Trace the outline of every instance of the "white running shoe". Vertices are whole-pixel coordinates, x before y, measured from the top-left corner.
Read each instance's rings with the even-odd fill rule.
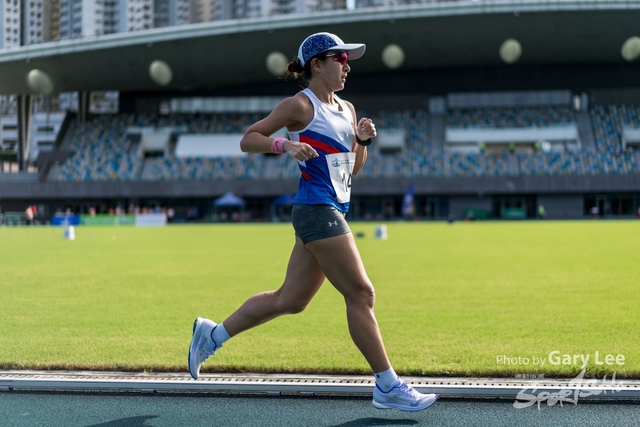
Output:
[[[223,345],[218,346],[212,337],[213,330],[217,327],[217,324],[211,320],[198,317],[194,322],[192,338],[189,351],[188,363],[191,376],[195,379],[199,378],[200,367],[209,356],[214,355],[216,350]]]
[[[402,380],[398,379],[392,385],[389,391],[385,392],[376,385],[373,394],[373,405],[379,409],[394,409],[402,411],[418,411],[423,410],[429,407],[438,399],[439,395],[435,394],[424,394],[420,393]]]

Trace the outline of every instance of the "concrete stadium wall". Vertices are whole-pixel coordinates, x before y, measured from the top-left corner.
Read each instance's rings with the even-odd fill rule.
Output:
[[[555,195],[560,194],[609,193],[640,192],[640,173],[626,175],[580,176],[491,177],[419,178],[375,179],[360,179],[355,177],[352,192],[353,196],[391,196],[402,195],[410,185],[414,184],[416,194],[440,196],[478,196],[520,194],[544,194]],[[230,190],[243,197],[275,197],[287,192],[292,193],[297,190],[298,180],[177,181],[120,181],[98,182],[41,182],[36,179],[8,179],[0,173],[0,199],[83,199],[148,197],[173,198],[202,197],[217,197]]]
[[[537,200],[538,204],[544,206],[547,219],[563,219],[578,218],[584,216],[583,213],[584,198],[582,195],[566,194],[544,194],[538,196]]]
[[[477,196],[457,197],[451,197],[449,201],[449,213],[452,218],[456,220],[460,220],[463,219],[463,210],[468,209],[482,209],[489,212],[492,212],[492,197],[481,196]]]

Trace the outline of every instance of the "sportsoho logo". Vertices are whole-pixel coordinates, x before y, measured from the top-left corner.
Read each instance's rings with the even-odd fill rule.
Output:
[[[548,406],[553,406],[558,402],[562,407],[564,403],[571,403],[577,405],[579,399],[608,393],[612,394],[622,391],[624,383],[616,381],[616,374],[614,373],[608,382],[606,376],[602,380],[592,379],[588,380],[584,379],[586,368],[590,363],[599,366],[609,366],[616,365],[621,366],[625,364],[625,355],[601,354],[598,350],[593,354],[564,354],[557,350],[550,352],[547,356],[517,357],[509,357],[505,355],[498,355],[495,362],[499,365],[528,365],[533,367],[542,368],[547,364],[553,366],[580,366],[581,370],[580,374],[574,378],[565,386],[556,391],[538,391],[539,384],[534,384],[530,387],[521,390],[516,397],[514,408],[521,409],[537,404],[539,411],[542,403],[546,402]]]
[[[522,389],[518,394],[513,405],[515,409],[521,409],[529,407],[537,403],[539,411],[542,403],[546,402],[548,406],[553,406],[558,402],[562,407],[564,403],[571,403],[577,405],[579,398],[584,398],[608,393],[612,394],[622,391],[624,383],[623,381],[617,381],[615,372],[607,383],[606,375],[602,381],[596,379],[584,380],[585,370],[583,369],[580,374],[570,381],[566,387],[554,392],[542,391],[537,393],[536,387]]]

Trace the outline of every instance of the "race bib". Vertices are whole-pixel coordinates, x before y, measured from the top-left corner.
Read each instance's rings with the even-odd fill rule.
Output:
[[[325,155],[330,175],[332,185],[336,193],[338,202],[343,203],[349,202],[350,198],[352,174],[355,163],[356,156],[355,153],[350,152],[340,153]]]

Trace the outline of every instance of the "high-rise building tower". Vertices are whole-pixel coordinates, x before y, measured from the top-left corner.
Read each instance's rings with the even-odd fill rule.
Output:
[[[18,0],[3,0],[0,4],[0,48],[7,48],[21,45],[21,38],[20,31],[21,25],[20,21],[21,13],[21,2]]]
[[[105,34],[105,2],[92,0],[60,0],[60,38],[65,39]]]
[[[190,16],[191,14],[190,22],[194,23],[209,22],[217,20],[216,15],[216,3],[223,0],[190,0]]]
[[[154,27],[162,27],[187,24],[191,22],[191,0],[153,0],[154,5]]]
[[[45,42],[51,40],[51,0],[29,0],[22,3],[22,44],[27,45]]]
[[[347,0],[214,0],[214,16],[216,20],[223,19],[233,19],[277,15],[282,15],[296,13],[310,13],[319,11],[347,9]]]
[[[60,0],[50,0],[49,11],[49,16],[50,40],[60,40]]]
[[[113,8],[115,18],[116,16],[117,26],[115,32],[137,31],[142,30],[149,29],[154,27],[154,0],[110,0],[114,3]]]

